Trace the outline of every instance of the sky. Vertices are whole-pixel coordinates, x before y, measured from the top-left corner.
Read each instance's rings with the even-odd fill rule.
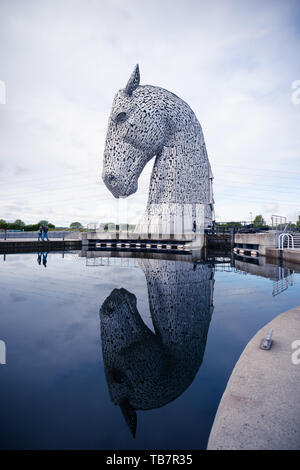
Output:
[[[136,63],[140,65],[141,83],[160,86],[173,92],[190,105],[201,124],[214,177],[216,221],[248,220],[261,213],[269,223],[272,214],[279,214],[294,222],[300,213],[300,2],[288,0],[137,0],[0,0],[0,218],[11,221],[20,218],[26,223],[34,223],[45,218],[56,225],[67,226],[76,220],[84,224],[107,221],[136,223],[143,214],[146,204],[153,159],[148,163],[140,177],[138,192],[126,199],[115,199],[101,180],[103,154],[107,125],[113,98],[117,91],[125,86]]]

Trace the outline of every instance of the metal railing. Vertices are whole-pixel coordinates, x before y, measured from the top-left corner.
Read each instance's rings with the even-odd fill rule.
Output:
[[[139,237],[153,239],[168,239],[189,240],[193,240],[198,235],[204,235],[204,226],[196,226],[196,231],[191,227],[184,229],[184,233],[180,232],[181,227],[177,227],[175,223],[168,226],[166,226],[159,224],[153,224],[149,225],[148,230],[144,233],[137,232],[138,226],[126,224],[109,224],[89,223],[87,226],[87,231],[99,234],[99,238],[103,238],[104,234],[111,238],[119,238],[130,239],[131,237],[134,239]]]
[[[5,240],[21,239],[28,240],[38,240],[38,231],[18,231],[20,232],[12,231],[14,232],[8,231],[0,231],[0,239]],[[71,231],[73,230],[65,231],[55,231],[49,230],[47,234],[49,239],[58,239],[62,240],[73,239],[80,239],[80,231]]]
[[[287,239],[287,248],[294,248],[294,238],[292,234],[287,232],[284,232],[280,234],[278,240],[279,249],[283,250],[285,247],[284,248],[285,239]],[[291,247],[290,245],[291,242]]]
[[[106,224],[102,223],[91,223],[87,224],[87,231],[90,231],[102,233],[106,232],[107,233],[120,233],[124,232],[129,233],[133,233],[135,229],[135,225],[131,224],[118,224],[110,223]]]
[[[287,218],[286,216],[274,215],[274,213],[271,217],[272,225],[272,229],[275,230],[280,229],[278,230],[283,230],[284,228],[287,224]]]

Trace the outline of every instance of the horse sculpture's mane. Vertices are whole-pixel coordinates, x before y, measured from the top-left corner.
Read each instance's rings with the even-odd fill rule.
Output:
[[[192,220],[200,217],[199,206],[202,210],[202,225],[208,226],[212,222],[213,216],[212,177],[202,130],[197,118],[187,103],[174,94],[162,88],[149,85],[139,85],[140,79],[139,69],[137,65],[125,88],[117,93],[114,100],[108,128],[104,157],[103,180],[115,197],[126,197],[136,192],[138,185],[138,178],[146,164],[151,158],[156,157],[151,177],[147,209],[141,226],[157,221],[157,217],[169,217],[172,211],[183,219],[186,208],[190,211],[190,218],[189,225],[191,226]]]

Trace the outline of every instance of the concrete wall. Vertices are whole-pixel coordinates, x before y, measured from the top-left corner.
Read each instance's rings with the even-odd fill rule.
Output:
[[[271,259],[276,259],[276,260],[280,259],[288,263],[295,263],[296,266],[290,269],[297,269],[297,265],[298,265],[298,269],[299,271],[300,255],[300,249],[294,248],[296,249],[289,249],[285,248],[282,250],[280,250],[276,248],[271,248],[267,247],[266,250],[266,256]]]
[[[135,234],[146,234],[147,238],[150,233],[152,238],[158,237],[163,234],[164,238],[168,233],[167,237],[174,234],[174,238],[183,237],[189,239],[193,233],[193,222],[196,222],[196,234],[204,234],[205,208],[205,204],[196,204],[166,203],[164,204],[148,204],[146,212],[139,223],[137,225],[134,231]]]
[[[270,247],[271,248],[277,248],[277,231],[268,231],[270,232],[258,233],[236,233],[234,239],[234,243],[259,245],[259,251],[258,249],[260,255],[266,255],[266,248]]]
[[[185,234],[174,234],[171,237],[169,233],[157,234],[154,233],[150,234],[145,233],[141,234],[126,231],[122,232],[108,232],[96,231],[94,232],[82,232],[81,237],[84,243],[86,239],[91,240],[114,240],[118,239],[127,240],[125,239],[132,240],[174,240],[195,240],[198,247],[199,243],[203,247],[204,239],[204,234],[198,234],[190,233],[189,235]]]

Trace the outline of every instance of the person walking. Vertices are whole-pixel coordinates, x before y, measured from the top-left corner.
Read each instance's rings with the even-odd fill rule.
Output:
[[[40,226],[38,232],[38,241],[43,240],[43,228],[44,227]]]
[[[46,226],[43,226],[43,241],[45,241],[45,238],[48,242],[49,240],[48,236],[48,232],[49,228],[48,225],[44,225]]]

